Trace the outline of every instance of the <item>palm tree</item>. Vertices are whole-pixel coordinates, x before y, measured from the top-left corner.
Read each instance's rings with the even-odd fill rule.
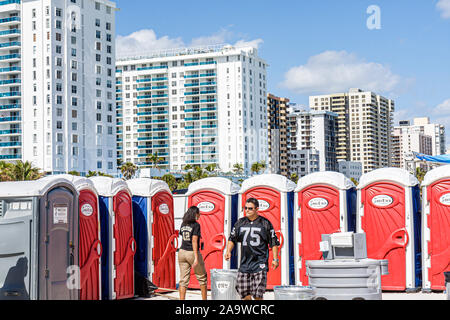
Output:
[[[41,174],[39,168],[33,166],[31,162],[27,161],[24,162],[20,160],[19,160],[15,162],[15,163],[11,168],[11,179],[14,181],[19,181],[36,180],[43,176],[42,172]]]
[[[69,175],[80,176],[80,173],[78,171],[74,170],[73,171],[69,171],[68,173]]]
[[[171,174],[166,174],[160,178],[162,181],[166,182],[169,187],[171,191],[173,191],[177,189],[177,185],[178,185],[176,178]]]
[[[359,182],[354,178],[353,177],[349,179],[355,184],[353,185],[358,186]]]
[[[158,169],[160,169],[159,164],[160,163],[163,161],[163,158],[159,157],[157,152],[154,154],[150,154],[149,159],[151,163],[152,163],[151,168]]]
[[[239,163],[237,163],[233,165],[233,169],[232,169],[235,174],[237,175],[241,175],[243,173],[244,169],[243,165]]]
[[[12,164],[4,161],[0,161],[0,181],[11,181],[11,174]]]
[[[290,180],[296,183],[298,183],[299,178],[298,174],[294,172],[294,174],[293,172],[290,176]]]
[[[136,165],[130,162],[127,162],[120,167],[121,172],[126,180],[128,180],[132,178],[135,174],[138,168]]]
[[[417,179],[418,179],[420,183],[422,183],[424,178],[426,174],[426,172],[423,168],[419,167],[417,167],[416,170],[415,175]]]
[[[205,168],[206,172],[207,170],[208,175],[214,175],[214,173],[218,167],[219,166],[215,163],[211,163],[213,164],[208,164]]]
[[[98,172],[96,171],[91,171],[89,170],[87,175],[86,176],[87,178],[95,176],[98,176]]]
[[[263,160],[259,162],[260,166],[260,170],[264,171],[263,172],[267,169],[267,165],[265,160]]]

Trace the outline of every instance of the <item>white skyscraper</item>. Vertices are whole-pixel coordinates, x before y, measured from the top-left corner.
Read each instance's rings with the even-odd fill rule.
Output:
[[[0,2],[0,88],[1,92],[0,119],[0,157],[4,159],[29,161],[46,172],[61,173],[75,170],[83,174],[91,170],[116,174],[115,113],[115,43],[115,3],[105,0],[12,0]]]
[[[124,162],[132,162],[141,167],[152,166],[151,156],[156,154],[163,159],[159,165],[162,169],[175,170],[182,170],[186,164],[205,166],[209,164],[217,164],[222,172],[230,172],[236,163],[242,164],[245,171],[249,172],[252,163],[263,160],[268,163],[267,111],[266,96],[266,73],[267,63],[258,57],[256,49],[218,45],[214,46],[163,51],[141,56],[118,59],[116,72],[118,121],[117,125],[118,157]]]

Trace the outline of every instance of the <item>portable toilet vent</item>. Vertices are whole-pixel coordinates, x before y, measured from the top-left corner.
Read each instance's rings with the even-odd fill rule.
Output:
[[[239,186],[228,179],[220,177],[210,177],[198,180],[190,184],[186,194],[188,203],[186,207],[196,206],[199,208],[201,216],[198,221],[201,227],[201,245],[200,251],[204,260],[206,269],[208,273],[208,288],[211,289],[211,280],[210,269],[226,269],[235,268],[236,264],[236,253],[230,261],[224,260],[224,251],[226,247],[228,237],[234,224],[237,220],[238,210]],[[198,289],[200,287],[192,269],[189,287]]]
[[[93,183],[99,194],[101,242],[103,248],[101,260],[102,278],[102,300],[116,300],[130,298],[134,297],[134,256],[136,249],[136,244],[133,235],[133,226],[132,203],[131,193],[125,181],[108,177],[99,176],[89,178]]]
[[[422,241],[422,268],[423,282],[422,291],[441,290],[446,290],[446,285],[444,273],[450,271],[450,170],[450,165],[446,165],[430,170],[425,176],[422,185],[423,213],[422,218],[422,232],[423,236]]]
[[[352,181],[346,177],[342,173],[334,172],[315,172],[299,179],[295,193],[295,203],[296,219],[294,225],[294,229],[296,244],[294,252],[294,259],[296,283],[304,286],[308,284],[308,278],[306,274],[305,260],[320,260],[323,258],[319,246],[322,234],[330,234],[338,232],[344,232],[355,231],[356,207],[356,188]]]
[[[358,188],[357,232],[366,232],[368,257],[377,260],[389,259],[390,273],[382,278],[382,286],[383,290],[414,292],[421,286],[421,219],[420,190],[418,180],[406,170],[395,168],[381,168],[362,175]]]
[[[275,174],[263,174],[246,179],[242,184],[239,197],[240,217],[245,215],[244,209],[246,200],[253,197],[259,201],[259,214],[267,219],[271,222],[280,243],[279,251],[280,261],[279,267],[275,270],[269,269],[267,276],[267,288],[272,290],[274,286],[294,284],[294,250],[293,245],[294,239],[293,230],[294,192],[296,184],[283,176]],[[273,258],[273,254],[271,249],[269,255],[269,263]]]
[[[79,300],[79,280],[77,276],[78,258],[78,230],[79,226],[78,211],[78,194],[71,182],[65,179],[60,179],[14,182],[0,182],[0,300]]]
[[[178,235],[175,230],[174,223],[174,207],[173,196],[169,187],[164,181],[145,178],[127,180],[127,183],[133,196],[134,235],[137,243],[137,250],[135,258],[135,270],[159,287],[172,289],[176,289],[176,266],[175,255],[178,245]]]

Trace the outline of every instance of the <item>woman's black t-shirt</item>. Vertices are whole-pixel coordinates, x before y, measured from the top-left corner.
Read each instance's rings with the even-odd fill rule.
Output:
[[[193,251],[192,241],[192,237],[195,235],[198,236],[198,250],[200,250],[200,240],[201,236],[200,225],[198,222],[195,222],[190,224],[181,226],[180,231],[182,238],[182,244],[180,248],[181,249],[188,251]]]

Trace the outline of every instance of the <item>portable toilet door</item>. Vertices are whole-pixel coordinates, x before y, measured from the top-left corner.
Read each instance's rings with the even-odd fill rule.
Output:
[[[263,174],[246,179],[243,183],[239,193],[240,217],[245,215],[244,209],[246,200],[250,198],[256,198],[259,202],[259,214],[267,219],[271,222],[280,243],[279,252],[280,262],[279,267],[275,270],[269,269],[267,276],[267,288],[272,290],[274,286],[294,284],[295,279],[293,265],[293,219],[294,191],[297,185],[283,176],[275,174]],[[273,258],[272,249],[269,252],[269,265]]]
[[[188,203],[187,207],[196,206],[199,208],[201,216],[198,221],[201,227],[200,251],[204,260],[206,269],[208,273],[208,289],[211,289],[210,269],[229,269],[236,266],[235,258],[227,262],[224,258],[224,253],[227,243],[227,239],[235,222],[237,221],[238,209],[239,186],[228,179],[220,177],[209,177],[191,183],[186,194]],[[189,288],[200,288],[199,284],[192,269]]]
[[[368,258],[380,260],[388,259],[389,275],[382,275],[382,289],[388,291],[415,291],[420,284],[421,279],[420,268],[420,195],[419,182],[415,177],[405,170],[397,168],[381,168],[362,175],[357,189],[358,194],[357,232],[366,232]]]
[[[0,182],[0,300],[79,300],[79,279],[76,274],[76,269],[78,265],[78,195],[73,185],[65,179],[56,179],[52,181]]]
[[[294,224],[295,234],[294,264],[295,270],[296,283],[305,286],[309,283],[306,271],[306,260],[319,260],[324,259],[320,250],[321,234],[330,234],[338,232],[346,232],[355,231],[356,205],[356,188],[352,181],[346,177],[342,173],[334,172],[317,172],[305,176],[299,179],[295,193],[295,199],[296,221]]]
[[[422,219],[422,232],[423,236],[422,241],[422,275],[423,283],[422,287],[423,291],[438,290],[445,290],[446,288],[444,273],[450,271],[450,165],[446,165],[430,170],[425,176],[422,185],[423,212]]]
[[[135,257],[135,270],[152,281],[158,287],[170,289],[176,289],[176,265],[175,254],[178,244],[178,235],[175,230],[174,221],[174,212],[173,197],[170,188],[164,181],[145,178],[128,180],[127,183],[133,195],[133,211],[135,230],[135,238],[137,242],[137,253]]]
[[[53,180],[63,178],[69,181],[73,184],[79,195],[79,248],[80,300],[101,300],[101,260],[102,248],[100,238],[100,222],[98,198],[98,194],[92,181],[84,177],[65,174],[48,176],[40,180]]]
[[[131,193],[125,181],[108,177],[99,176],[89,178],[93,183],[99,194],[101,241],[103,247],[101,260],[102,270],[102,299],[105,300],[125,299],[134,297],[134,257],[136,246],[133,234],[133,227],[132,204]]]

